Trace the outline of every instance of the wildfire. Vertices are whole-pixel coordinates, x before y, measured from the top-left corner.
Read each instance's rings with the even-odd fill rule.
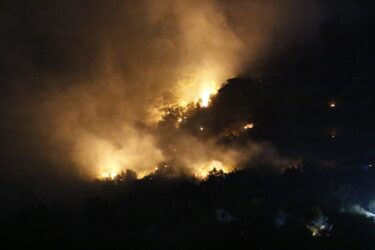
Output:
[[[97,174],[97,179],[102,180],[114,180],[121,173],[123,164],[124,164],[124,159],[122,159],[121,154],[117,152],[112,150],[108,150],[105,154],[99,154],[97,158],[98,163],[97,167],[98,175]],[[103,152],[105,152],[103,147]]]
[[[158,147],[158,137],[144,131],[140,131],[131,125],[126,124],[124,127],[114,127],[103,135],[98,136],[88,133],[81,136],[80,142],[77,146],[77,151],[82,152],[77,159],[82,166],[90,166],[91,175],[100,180],[110,181],[113,180],[121,180],[123,172],[127,169],[135,171],[139,179],[161,170],[157,165],[168,157],[168,155],[163,155],[163,148]],[[178,128],[187,122],[189,115],[189,111],[196,108],[204,108],[210,105],[213,97],[217,94],[222,85],[215,80],[220,78],[224,75],[212,70],[204,70],[187,75],[188,77],[181,77],[175,86],[169,90],[170,96],[166,95],[169,99],[163,102],[158,100],[153,107],[159,107],[159,120],[169,115],[174,118],[174,125]],[[200,179],[206,178],[213,169],[221,173],[228,173],[233,170],[236,161],[230,153],[223,152],[217,153],[218,149],[214,147],[208,151],[212,154],[212,158],[197,159],[190,161],[196,153],[197,149],[185,149],[183,148],[176,153],[177,149],[173,146],[173,157],[179,158],[183,158],[182,162],[188,167],[193,175]],[[201,124],[196,127],[198,132],[203,134],[210,129]],[[202,144],[189,136],[183,135],[188,140],[192,140],[199,148]],[[253,123],[247,124],[239,124],[239,129],[245,125],[244,129],[249,129],[253,127]],[[225,157],[225,161],[221,160]],[[185,164],[188,160],[189,164]]]
[[[221,171],[226,174],[232,171],[232,168],[229,167],[225,165],[220,161],[213,160],[202,164],[195,165],[194,168],[194,176],[200,179],[204,179],[207,178],[211,171],[215,170],[217,171]],[[103,172],[97,175],[97,179],[103,181],[111,181],[115,180],[119,175],[120,177],[120,173],[115,171],[106,171],[108,172]],[[137,175],[139,179],[141,179],[148,175],[149,175],[159,170],[159,167],[154,167],[152,171],[144,171]],[[168,165],[164,165],[164,169],[168,167]]]
[[[200,164],[194,167],[195,171],[194,175],[198,178],[200,179],[204,179],[210,174],[208,173],[214,169],[215,169],[219,171],[223,171],[223,173],[228,173],[232,171],[232,168],[229,167],[224,165],[225,164],[220,161],[213,160],[202,164]]]
[[[245,125],[244,128],[246,130],[251,129],[255,126],[254,125],[253,123],[249,123]]]
[[[337,130],[336,129],[332,129],[330,132],[330,135],[331,139],[335,139],[337,135]]]
[[[334,102],[330,102],[329,105],[329,107],[333,109],[334,108],[336,107],[336,103]]]
[[[201,107],[208,107],[210,103],[211,99],[212,96],[216,95],[218,90],[218,85],[214,82],[216,81],[206,81],[208,82],[203,82],[203,85],[199,97],[198,101]]]
[[[222,85],[208,77],[193,76],[193,77],[184,78],[178,81],[175,87],[171,91],[173,98],[165,102],[162,102],[154,106],[148,110],[149,115],[148,120],[151,124],[156,123],[161,121],[166,114],[164,110],[168,107],[177,107],[182,109],[180,110],[188,110],[192,107],[194,107],[197,105],[202,108],[206,108],[210,106],[212,99],[218,92]],[[179,117],[176,121],[176,127],[179,127],[179,123],[181,123],[188,117]]]
[[[114,171],[109,171],[111,172],[105,172],[101,173],[98,177],[98,179],[103,180],[114,180],[118,175],[118,173]]]
[[[182,78],[177,84],[173,92],[176,97],[178,106],[184,107],[191,103],[197,104],[201,107],[209,107],[212,97],[216,95],[222,84],[218,84],[214,76],[213,72],[197,72],[187,77]]]

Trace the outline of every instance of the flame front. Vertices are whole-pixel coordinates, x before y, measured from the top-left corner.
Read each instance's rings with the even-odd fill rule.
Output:
[[[194,167],[195,172],[194,174],[196,177],[200,179],[204,179],[209,175],[210,171],[214,170],[221,171],[224,173],[228,173],[234,170],[233,169],[233,168],[226,166],[223,162],[215,160],[211,160],[213,161],[206,162],[202,164],[198,164],[195,166]]]
[[[152,172],[161,162],[175,160],[181,163],[175,168],[188,169],[188,172],[204,178],[214,168],[228,173],[231,169],[225,163],[230,162],[234,167],[238,161],[232,153],[220,148],[215,142],[208,143],[197,136],[184,131],[184,127],[189,125],[189,116],[184,114],[174,119],[176,131],[165,131],[157,126],[165,119],[165,110],[171,107],[183,108],[206,108],[212,105],[212,100],[227,79],[233,77],[240,69],[243,43],[227,23],[226,17],[214,1],[160,1],[154,0],[145,5],[146,11],[137,12],[132,8],[128,10],[129,26],[124,29],[125,35],[120,34],[116,28],[109,38],[107,29],[101,33],[113,46],[105,46],[95,61],[99,62],[88,82],[80,82],[68,86],[64,91],[56,90],[46,110],[54,117],[53,124],[57,131],[55,140],[69,148],[73,161],[87,176],[108,179],[114,179],[124,171],[129,170],[135,171],[140,178]],[[210,127],[204,123],[196,127],[201,134],[209,136]],[[143,30],[135,35],[127,35],[133,30]],[[173,150],[169,153],[168,148],[173,146]],[[139,16],[145,17],[140,21]]]
[[[217,85],[215,81],[211,80],[209,81],[204,81],[202,85],[202,89],[200,93],[200,97],[199,97],[198,101],[201,107],[208,107],[210,103],[211,99],[212,96],[216,95],[219,86]]]
[[[210,74],[203,72],[200,72],[193,74],[189,77],[185,77],[178,82],[173,92],[176,98],[176,104],[179,106],[184,107],[191,103],[198,104],[202,107],[208,107],[211,101],[211,98],[216,95],[222,84],[219,84],[215,77]]]
[[[98,177],[98,179],[103,180],[114,180],[118,174],[119,173],[111,171],[109,172],[105,172],[101,173]]]

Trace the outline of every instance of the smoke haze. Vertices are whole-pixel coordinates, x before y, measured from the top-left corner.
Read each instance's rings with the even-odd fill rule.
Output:
[[[216,138],[202,139],[178,129],[166,131],[159,127],[163,115],[162,108],[173,106],[185,106],[192,102],[206,106],[211,94],[215,94],[228,78],[241,74],[268,56],[275,48],[275,39],[279,39],[276,46],[286,46],[293,39],[308,35],[306,31],[316,23],[317,7],[314,1],[254,1],[142,0],[138,1],[84,1],[23,2],[7,1],[1,4],[5,14],[2,18],[1,35],[4,39],[1,48],[3,57],[1,65],[4,98],[1,102],[1,124],[4,155],[12,159],[26,159],[55,170],[61,175],[75,175],[91,178],[101,173],[131,169],[142,175],[147,174],[162,162],[175,161],[178,166],[193,174],[199,171],[208,171],[207,167],[223,164],[228,171],[269,149],[261,145],[251,144],[247,147],[229,148],[216,143]],[[25,172],[43,172],[40,167]]]

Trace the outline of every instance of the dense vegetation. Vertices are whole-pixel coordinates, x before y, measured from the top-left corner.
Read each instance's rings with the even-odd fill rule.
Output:
[[[127,179],[89,183],[90,194],[80,203],[72,205],[68,203],[46,203],[31,195],[24,195],[17,209],[1,223],[3,239],[2,244],[28,250],[31,246],[52,249],[285,249],[372,249],[375,245],[375,225],[372,219],[349,209],[356,204],[365,208],[375,197],[373,180],[375,172],[372,168],[364,169],[318,169],[312,164],[305,163],[281,173],[263,173],[251,170],[239,171],[226,175],[219,171],[212,171],[206,181],[200,182],[190,178],[171,178],[167,175],[155,174],[141,180]],[[330,228],[326,231],[323,230],[314,236],[308,226],[320,216]],[[220,216],[220,211],[226,214]]]

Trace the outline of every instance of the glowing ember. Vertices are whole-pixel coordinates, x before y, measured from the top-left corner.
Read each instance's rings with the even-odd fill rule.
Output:
[[[331,139],[335,139],[337,135],[337,130],[336,129],[332,129],[330,132],[330,135]]]
[[[245,130],[250,129],[251,129],[255,126],[254,125],[253,123],[249,123],[245,125],[244,128]]]

